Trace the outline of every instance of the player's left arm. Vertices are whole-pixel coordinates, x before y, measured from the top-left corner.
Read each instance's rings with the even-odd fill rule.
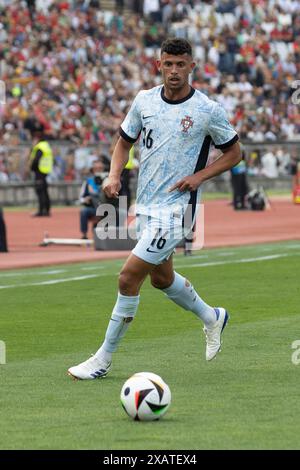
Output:
[[[240,147],[238,143],[238,135],[229,122],[228,117],[223,107],[219,104],[215,103],[206,129],[207,133],[211,138],[216,148],[222,151],[222,156],[207,167],[196,172],[192,175],[183,178],[170,188],[170,191],[177,189],[180,191],[195,191],[203,182],[228,170],[237,164],[241,159],[241,154]]]
[[[203,182],[216,176],[228,170],[234,166],[241,161],[241,152],[239,143],[232,144],[233,145],[222,150],[223,153],[220,158],[215,161],[204,169],[199,171],[192,175],[184,177],[175,184],[168,190],[171,191],[177,189],[182,192],[185,191],[195,191]]]

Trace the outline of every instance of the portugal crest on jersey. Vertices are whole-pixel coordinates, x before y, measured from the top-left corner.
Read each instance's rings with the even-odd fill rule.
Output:
[[[187,116],[186,114],[185,118],[184,118],[181,120],[182,132],[187,133],[189,129],[190,128],[192,127],[194,122],[193,121],[190,116]]]

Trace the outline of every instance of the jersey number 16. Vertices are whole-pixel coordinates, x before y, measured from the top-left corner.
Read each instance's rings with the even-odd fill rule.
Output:
[[[143,129],[143,145],[146,146],[147,149],[151,149],[153,145],[153,138],[151,136],[153,130],[151,129],[147,132],[146,128],[144,126]]]

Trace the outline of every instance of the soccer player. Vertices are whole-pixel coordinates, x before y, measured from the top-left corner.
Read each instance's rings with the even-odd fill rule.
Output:
[[[112,355],[136,314],[138,307],[140,289],[146,277],[150,274],[152,286],[159,289],[171,300],[185,309],[191,311],[203,321],[206,338],[206,360],[210,361],[217,355],[221,345],[221,334],[228,320],[228,314],[223,307],[215,308],[207,304],[197,293],[190,282],[173,269],[172,255],[175,247],[184,236],[184,229],[188,232],[194,223],[196,206],[200,196],[199,188],[203,182],[231,168],[241,160],[237,134],[230,124],[223,107],[189,85],[189,77],[195,65],[190,43],[183,39],[170,39],[163,42],[157,66],[162,75],[163,85],[139,92],[120,128],[120,135],[113,153],[108,181],[104,190],[108,197],[118,197],[121,186],[120,176],[127,161],[130,148],[140,136],[141,153],[136,205],[138,241],[119,274],[119,293],[107,329],[104,342],[96,353],[84,362],[67,370],[70,376],[80,379],[93,379],[107,375],[111,367]],[[222,151],[221,157],[207,166],[210,143]],[[192,214],[187,228],[185,217],[190,207]]]

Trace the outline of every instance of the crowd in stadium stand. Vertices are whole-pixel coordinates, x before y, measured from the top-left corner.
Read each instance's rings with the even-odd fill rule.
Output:
[[[225,108],[242,141],[264,142],[300,140],[300,107],[292,98],[293,84],[300,75],[300,0],[209,0],[173,0],[115,1],[115,11],[103,11],[100,0],[30,0],[24,1],[0,0],[0,75],[6,86],[6,104],[0,104],[1,131],[0,142],[1,146],[31,141],[30,131],[37,120],[44,125],[46,133],[50,139],[70,141],[79,146],[100,143],[110,144],[133,98],[140,89],[152,87],[161,83],[161,78],[154,65],[161,42],[168,35],[187,38],[192,42],[197,65],[192,78],[192,85],[221,103]]]

